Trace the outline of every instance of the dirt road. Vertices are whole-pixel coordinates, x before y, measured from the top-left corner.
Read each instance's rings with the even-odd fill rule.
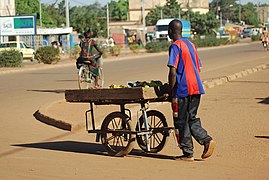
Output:
[[[1,110],[0,163],[0,179],[94,179],[106,179],[110,180],[127,179],[145,179],[149,180],[172,179],[269,179],[268,169],[269,165],[269,131],[268,110],[269,70],[266,69],[215,87],[206,89],[206,95],[203,96],[199,112],[203,125],[218,144],[213,156],[205,161],[199,161],[203,148],[195,143],[195,162],[183,162],[171,160],[171,156],[180,155],[181,151],[177,148],[173,135],[169,136],[167,144],[159,154],[143,154],[138,147],[129,155],[123,158],[107,156],[102,144],[95,142],[95,134],[89,134],[82,128],[71,133],[60,130],[36,121],[32,115],[38,106],[64,96],[60,90],[75,84],[75,77],[68,79],[63,78],[65,71],[59,70],[51,72],[29,73],[23,75],[25,81],[32,80],[32,89],[27,88],[24,81],[9,88],[1,88],[1,94],[9,94],[9,96],[1,96],[1,109],[8,109],[4,111]],[[169,124],[172,125],[170,104],[159,104],[151,107],[164,113]],[[20,78],[18,73],[8,77],[10,81]],[[53,81],[57,81],[57,86],[53,91],[49,89]],[[29,101],[22,103],[22,98],[29,98]],[[57,77],[46,82],[44,78]],[[110,109],[100,107],[101,111],[109,111]],[[18,93],[24,94],[21,98]],[[79,111],[75,108],[74,114]],[[38,78],[33,81],[33,76]]]

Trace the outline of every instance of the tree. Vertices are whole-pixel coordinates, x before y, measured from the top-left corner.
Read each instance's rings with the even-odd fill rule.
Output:
[[[222,19],[224,20],[228,20],[234,22],[238,22],[238,16],[239,4],[236,3],[236,0],[213,0],[210,4],[210,11],[215,13],[216,16],[217,14],[219,18],[220,16],[220,11],[222,14]]]
[[[88,6],[79,7],[75,6],[70,9],[70,17],[71,22],[70,23],[73,28],[80,33],[84,33],[86,31],[90,29],[93,31],[95,36],[100,36],[100,35],[104,36],[107,28],[106,25],[106,18],[105,20],[106,14],[106,8],[102,7],[100,3],[97,2],[93,4]]]
[[[241,16],[242,21],[245,21],[246,24],[250,24],[256,26],[254,27],[258,27],[259,22],[257,13],[255,12],[257,11],[256,8],[253,3],[248,3],[242,7]]]
[[[155,25],[159,19],[162,19],[162,11],[163,7],[159,6],[154,7],[156,8],[151,9],[149,13],[147,14],[146,19],[146,25],[149,26]]]
[[[186,19],[190,18],[191,25],[191,29],[201,35],[210,34],[212,34],[214,30],[215,29],[219,26],[219,22],[215,17],[214,13],[210,12],[206,14],[201,14],[197,12],[195,13],[191,11],[191,9],[187,12],[183,12],[181,9],[180,4],[178,4],[176,0],[167,0],[167,2],[163,7],[161,6],[157,6],[150,11],[146,17],[146,22],[148,26],[151,25],[155,25],[160,18],[161,20],[161,15],[162,13],[162,18],[177,18],[181,17],[181,19]]]
[[[19,15],[27,15],[34,14],[36,15],[39,11],[39,1],[37,0],[16,0],[15,3],[16,14]]]
[[[258,18],[257,16],[256,9],[257,7],[252,3],[248,3],[244,5],[240,4],[237,3],[236,0],[212,0],[212,1],[210,4],[210,11],[216,13],[214,14],[219,15],[218,6],[220,6],[220,10],[222,14],[222,19],[225,20],[229,20],[232,22],[239,22],[239,16],[240,12],[239,10],[241,7],[241,20],[246,22],[246,24],[249,24],[257,26],[258,22]]]
[[[128,16],[128,7],[129,5],[128,0],[118,0],[118,2],[117,2],[113,0],[109,3],[109,10],[111,19],[116,20],[127,20]]]
[[[39,1],[37,0],[16,0],[15,3],[15,7],[16,15],[36,15],[38,18],[39,20]],[[36,22],[39,24],[39,21]]]
[[[156,6],[155,8],[151,9],[147,16],[146,17],[146,25],[155,25],[159,19],[164,18],[162,19],[169,18],[178,18],[184,16],[184,12],[181,9],[180,4],[178,4],[177,0],[167,0],[166,4],[163,6]]]

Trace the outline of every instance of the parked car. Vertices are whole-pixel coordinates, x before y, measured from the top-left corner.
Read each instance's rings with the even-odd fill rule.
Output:
[[[252,32],[251,29],[244,29],[243,32],[240,33],[240,38],[244,38],[251,37],[252,36]]]
[[[260,28],[253,28],[251,29],[252,35],[254,35],[255,36],[261,34],[261,32]]]
[[[23,59],[30,59],[32,61],[34,60],[35,50],[33,49],[24,42],[22,41],[11,41],[7,42],[4,42],[0,43],[0,51],[6,50],[15,49],[19,51],[20,51],[21,55],[22,55]]]

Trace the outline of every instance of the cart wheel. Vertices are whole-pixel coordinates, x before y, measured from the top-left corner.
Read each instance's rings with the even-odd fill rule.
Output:
[[[105,131],[110,130],[117,130],[120,132],[111,132],[101,133],[101,140],[103,145],[110,155],[117,156],[124,156],[131,152],[133,148],[135,140],[135,134],[129,134],[122,132],[119,130],[135,131],[135,128],[132,126],[130,118],[127,115],[120,112],[113,112],[107,116],[106,117],[103,122],[101,128],[101,130]]]
[[[152,153],[156,153],[162,150],[166,142],[166,138],[170,134],[164,131],[155,132],[153,131],[153,133],[149,135],[150,151],[147,150],[145,135],[138,135],[136,136],[138,145],[143,151]],[[154,128],[161,128],[168,127],[165,116],[160,112],[155,110],[149,110],[151,111],[147,111],[148,123],[150,131],[151,130],[154,130]],[[140,130],[145,130],[144,120],[142,115],[139,119],[140,125]],[[138,123],[136,129],[138,132]]]

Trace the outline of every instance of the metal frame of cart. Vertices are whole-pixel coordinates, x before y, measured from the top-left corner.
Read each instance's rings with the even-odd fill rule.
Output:
[[[96,141],[99,142],[100,140],[109,154],[115,156],[124,156],[130,153],[134,147],[136,141],[141,149],[146,152],[156,153],[162,150],[166,142],[166,139],[173,127],[168,127],[165,116],[160,112],[156,110],[148,110],[147,105],[152,102],[164,102],[168,99],[160,95],[160,88],[127,88],[125,89],[101,89],[79,90],[67,90],[65,93],[67,102],[84,102],[90,104],[89,109],[85,112],[86,120],[86,130],[90,133],[96,133]],[[120,106],[120,111],[110,112],[104,119],[100,129],[96,129],[93,105],[98,105],[107,105],[112,104]],[[140,104],[141,108],[140,109],[142,115],[137,120],[136,124],[132,123],[132,112],[124,106],[128,104],[132,103]]]

